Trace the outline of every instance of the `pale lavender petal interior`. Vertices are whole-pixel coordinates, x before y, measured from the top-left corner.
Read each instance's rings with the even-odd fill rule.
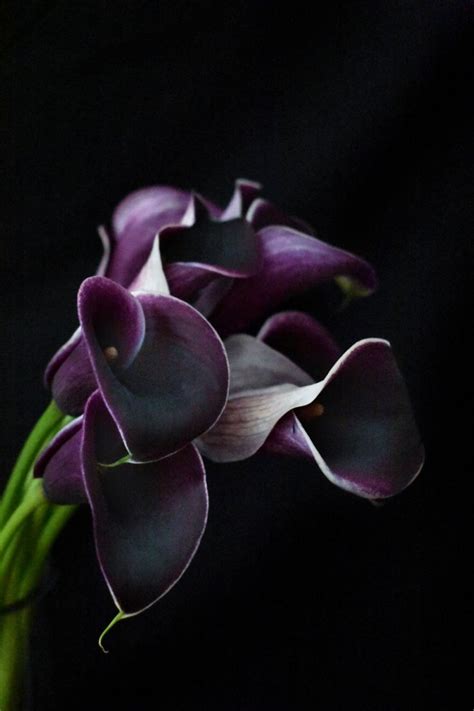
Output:
[[[113,468],[103,468],[97,464],[95,433],[114,425],[106,423],[109,415],[100,397],[97,393],[89,401],[85,416],[85,428],[82,452],[86,490],[92,512],[97,555],[106,582],[117,606],[127,614],[135,614],[148,607],[164,595],[185,571],[196,551],[204,531],[207,519],[208,501],[204,467],[196,449],[191,444],[176,454],[159,461],[145,464],[123,464]]]
[[[291,384],[301,386],[310,384],[314,381],[308,374],[284,355],[274,350],[262,341],[246,334],[237,334],[226,339],[225,346],[230,366],[230,395],[251,390],[255,390],[285,384]]]

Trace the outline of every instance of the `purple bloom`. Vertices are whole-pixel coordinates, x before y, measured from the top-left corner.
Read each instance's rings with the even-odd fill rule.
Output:
[[[135,614],[151,604],[168,590],[182,574],[196,551],[206,523],[208,503],[204,469],[200,455],[192,441],[211,427],[223,410],[228,393],[228,363],[222,343],[212,326],[191,306],[171,296],[146,293],[133,294],[106,277],[92,277],[83,282],[77,298],[81,333],[63,353],[55,375],[61,385],[62,403],[86,401],[84,414],[59,433],[37,462],[35,474],[43,477],[45,493],[54,503],[89,503],[92,512],[97,553],[101,568],[117,606],[127,614]]]
[[[106,255],[101,264],[102,273],[129,288],[147,260],[157,234],[171,293],[197,306],[223,334],[244,330],[252,323],[265,316],[289,297],[315,287],[321,283],[335,280],[344,291],[359,296],[371,293],[376,285],[375,273],[366,261],[313,237],[312,230],[301,220],[287,216],[271,203],[259,197],[260,184],[238,179],[229,205],[223,211],[202,196],[164,187],[146,188],[131,195],[120,204],[113,215],[110,240],[102,233],[106,246]]]
[[[356,256],[327,244],[308,234],[309,228],[297,219],[288,217],[272,204],[258,196],[260,185],[240,179],[228,206],[223,211],[201,196],[166,187],[146,188],[127,197],[118,207],[113,215],[110,246],[105,231],[101,231],[107,249],[99,271],[133,292],[145,291],[155,295],[170,293],[191,304],[208,318],[221,335],[242,331],[290,297],[325,282],[336,280],[345,291],[354,294],[369,294],[376,286],[375,276],[371,266]],[[56,402],[64,412],[77,415],[83,412],[87,397],[94,388],[95,379],[90,367],[85,343],[79,329],[53,358],[47,368],[45,378]]]
[[[231,336],[225,343],[231,369],[230,395],[224,413],[213,428],[200,438],[199,447],[204,455],[217,462],[234,461],[250,457],[263,446],[275,452],[301,455],[314,460],[327,478],[341,488],[369,499],[390,497],[403,489],[418,475],[423,463],[424,454],[405,385],[388,342],[380,339],[361,340],[342,354],[327,332],[307,314],[288,312],[269,318],[257,338],[242,334]]]

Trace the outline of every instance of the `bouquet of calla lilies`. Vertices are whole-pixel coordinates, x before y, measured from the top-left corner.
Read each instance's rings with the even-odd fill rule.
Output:
[[[204,458],[223,463],[249,458],[263,449],[275,454],[307,458],[314,463],[315,476],[323,475],[340,488],[374,502],[397,494],[413,481],[422,467],[424,455],[405,384],[388,341],[366,338],[343,352],[325,328],[306,312],[279,311],[290,297],[309,292],[327,282],[337,283],[343,301],[371,294],[377,285],[373,269],[365,260],[317,239],[305,221],[289,216],[262,196],[259,184],[240,179],[224,210],[199,194],[161,186],[145,188],[126,197],[114,211],[110,227],[98,229],[105,250],[96,275],[84,280],[77,295],[78,329],[53,357],[44,376],[53,401],[32,432],[3,491],[0,508],[0,709],[7,711],[18,708],[22,694],[23,666],[34,598],[51,545],[78,504],[90,507],[97,561],[118,612],[105,631],[116,622],[146,610],[170,590],[188,568],[204,533],[209,512]]]

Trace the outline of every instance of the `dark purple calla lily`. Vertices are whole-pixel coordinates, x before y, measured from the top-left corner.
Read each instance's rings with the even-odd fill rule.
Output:
[[[252,323],[259,320],[291,296],[305,292],[316,286],[343,277],[344,290],[355,292],[360,295],[372,293],[376,286],[376,280],[372,267],[365,261],[349,253],[332,246],[291,227],[275,225],[262,228],[257,234],[262,263],[258,273],[244,280],[235,280],[231,288],[216,306],[210,319],[222,336],[244,330]]]
[[[57,357],[50,371],[53,392],[66,412],[86,400],[84,414],[65,427],[44,450],[35,466],[35,476],[42,477],[45,494],[51,502],[61,504],[89,503],[92,512],[97,555],[104,576],[118,609],[127,616],[140,612],[161,597],[181,576],[195,553],[206,524],[208,503],[204,469],[200,455],[191,441],[211,427],[221,413],[227,399],[229,376],[227,357],[219,336],[201,314],[188,304],[172,296],[141,291],[133,294],[106,277],[91,277],[83,283],[78,295],[78,309],[81,329]],[[155,276],[144,269],[137,279],[142,287],[150,287]]]
[[[91,277],[82,284],[78,297],[78,308],[81,330],[72,347],[65,350],[55,369],[49,368],[54,399],[65,413],[79,414],[92,391],[99,390],[121,434],[128,452],[135,461],[148,461],[161,458],[175,452],[210,427],[219,415],[226,401],[228,382],[228,365],[222,343],[213,328],[193,307],[171,296],[146,293],[133,294],[107,278]]]
[[[134,193],[123,201],[114,213],[112,228],[113,244],[108,244],[105,231],[100,232],[110,259],[104,258],[101,264],[101,272],[130,289],[152,250],[154,237],[158,234],[165,270],[171,293],[197,306],[216,326],[221,333],[227,334],[245,329],[294,294],[301,293],[322,283],[335,280],[346,294],[360,296],[370,294],[376,286],[374,271],[364,260],[312,237],[313,231],[304,221],[287,215],[276,206],[259,196],[262,187],[257,183],[243,179],[236,181],[234,192],[227,207],[221,210],[208,200],[198,195],[164,187],[148,188]]]
[[[112,218],[112,227],[109,234],[102,228],[100,232],[106,256],[99,268],[102,274],[127,287],[136,276],[148,257],[155,236],[164,226],[180,223],[187,209],[190,198],[189,192],[166,186],[153,186],[136,191],[126,197],[117,207]]]
[[[104,577],[116,605],[127,616],[138,614],[162,597],[179,579],[195,554],[206,525],[208,501],[204,467],[198,451],[191,443],[174,454],[158,461],[138,464],[121,463],[110,466],[126,451],[119,431],[100,393],[96,391],[88,400],[84,415],[59,434],[37,462],[35,475],[43,477],[44,490],[51,501],[59,504],[88,502],[91,508],[97,557]]]
[[[278,452],[298,453],[315,460],[326,477],[338,486],[357,495],[372,499],[389,497],[404,489],[417,475],[423,465],[424,455],[405,385],[388,342],[380,339],[368,339],[358,342],[342,355],[326,331],[309,316],[289,312],[272,317],[264,326],[258,339],[245,335],[231,336],[225,343],[231,369],[230,396],[223,414],[215,426],[198,441],[201,451],[212,460],[223,462],[244,459],[256,453],[263,445]],[[283,352],[274,351],[262,338],[278,346]],[[304,369],[287,357],[286,350]]]

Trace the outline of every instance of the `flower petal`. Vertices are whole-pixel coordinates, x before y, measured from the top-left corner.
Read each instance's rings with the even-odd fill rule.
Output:
[[[259,450],[277,423],[282,417],[295,408],[310,405],[318,395],[320,388],[318,384],[307,385],[302,387],[288,384],[275,386],[257,390],[249,390],[246,394],[230,396],[222,415],[214,426],[196,442],[201,452],[211,460],[217,462],[237,461],[248,458]]]
[[[145,337],[145,318],[139,301],[125,289],[107,278],[97,276],[90,277],[83,282],[78,293],[78,308],[79,318],[93,368],[98,378],[97,362],[108,365],[113,364],[114,370],[124,370],[132,362],[141,348]],[[115,352],[107,359],[108,348],[113,348]]]
[[[127,196],[117,207],[112,217],[113,237],[114,243],[111,256],[106,273],[106,276],[125,286],[129,285],[143,266],[152,245],[155,235],[165,226],[180,223],[189,203],[190,193],[167,186],[153,186],[136,191]]]
[[[170,291],[166,277],[164,273],[161,257],[159,238],[157,235],[153,242],[150,254],[147,260],[139,273],[128,288],[131,292],[144,291],[155,294],[162,294],[169,295]]]
[[[318,381],[324,378],[328,371],[341,355],[341,350],[324,327],[308,314],[296,311],[286,311],[271,316],[263,325],[258,334],[258,338],[266,343],[273,349],[287,356],[293,363],[297,364],[312,376],[313,380]]]
[[[261,451],[274,455],[308,459],[310,461],[314,461],[313,447],[308,446],[308,436],[294,412],[289,412],[279,420],[262,446]]]
[[[256,275],[244,280],[236,280],[228,294],[222,299],[212,316],[212,321],[221,335],[244,330],[252,323],[263,317],[271,310],[290,297],[340,276],[344,276],[352,282],[356,282],[368,293],[375,289],[376,281],[372,267],[365,261],[349,253],[288,227],[280,226],[270,226],[263,229],[257,234],[262,261],[260,270]]]
[[[147,461],[157,459],[175,452],[212,426],[224,407],[228,388],[228,364],[223,344],[210,324],[191,306],[173,297],[141,294],[136,297],[109,280],[93,277],[83,284],[79,301],[81,321],[100,390],[128,448],[135,461]],[[115,346],[120,355],[120,330],[136,331],[139,327],[134,325],[135,309],[139,309],[146,324],[146,334],[134,360],[121,366],[119,357],[116,364],[108,362],[103,352],[106,346]],[[116,329],[114,337],[113,325],[97,315],[104,314],[113,307],[116,318]]]
[[[193,195],[193,222],[190,226],[169,227],[161,231],[160,236],[162,254],[165,265],[177,262],[205,268],[220,275],[235,277],[246,277],[256,273],[260,265],[260,257],[255,233],[252,227],[247,221],[240,217],[224,221],[211,219],[207,209],[198,196]]]
[[[96,377],[92,368],[86,345],[80,327],[72,337],[56,354],[48,365],[45,376],[46,385],[51,388],[53,398],[60,409],[66,414],[75,415],[82,414],[86,402],[91,393],[95,391],[97,387]]]
[[[408,486],[418,474],[424,462],[424,453],[403,378],[398,368],[389,343],[375,338],[358,342],[341,357],[325,378],[318,400],[325,409],[320,417],[307,418],[302,411],[296,413],[308,435],[308,445],[322,471],[334,484],[355,494],[371,499],[392,496]]]
[[[227,339],[225,345],[229,361],[231,378],[230,393],[225,409],[216,424],[207,433],[200,437],[197,443],[201,452],[215,462],[235,461],[250,457],[261,447],[276,424],[283,416],[294,408],[311,403],[319,392],[319,386],[314,384],[310,376],[281,354],[273,350],[263,342],[245,334],[238,334]]]
[[[102,225],[98,227],[98,233],[102,244],[103,252],[101,259],[97,268],[96,275],[99,276],[103,276],[106,274],[109,264],[111,255],[112,247],[112,241],[105,227]]]
[[[86,408],[82,455],[84,480],[88,498],[92,511],[97,556],[105,579],[117,607],[128,615],[137,614],[157,601],[175,584],[187,568],[197,549],[205,528],[208,509],[208,499],[203,463],[195,447],[189,445],[176,454],[156,462],[144,464],[123,464],[110,469],[97,465],[96,433],[112,426],[107,408],[97,392],[90,399]]]
[[[197,264],[181,263],[172,263],[165,266],[165,272],[170,291],[172,295],[195,305],[200,297],[208,288],[213,289],[216,282],[227,287],[222,291],[226,294],[233,281],[231,277],[219,276],[214,269]],[[210,304],[214,307],[217,302],[214,299],[214,304]]]
[[[56,504],[77,504],[87,500],[82,478],[80,454],[82,430],[82,416],[73,421],[59,432],[37,459],[34,471],[34,477],[43,477],[43,487],[48,500]]]
[[[301,386],[312,384],[313,380],[310,376],[285,356],[273,349],[263,342],[247,334],[237,334],[226,339],[225,346],[231,368],[230,373],[230,395],[256,389],[260,389],[277,385],[288,384]]]
[[[314,230],[304,221],[299,218],[287,215],[279,208],[269,201],[262,198],[256,198],[251,204],[246,214],[246,218],[252,225],[256,231],[258,231],[270,225],[288,226],[312,235]]]
[[[224,221],[240,217],[246,217],[246,214],[252,203],[262,189],[262,184],[245,179],[236,179],[234,192],[220,219]]]

